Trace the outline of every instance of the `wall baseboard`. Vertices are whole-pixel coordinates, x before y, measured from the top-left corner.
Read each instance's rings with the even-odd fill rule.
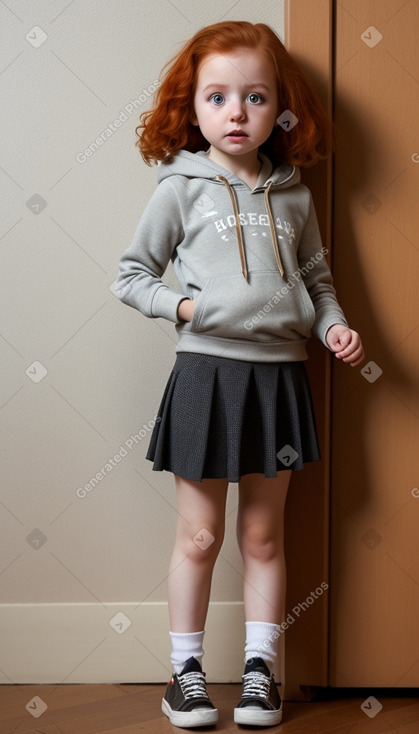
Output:
[[[2,633],[0,672],[0,684],[47,684],[106,683],[166,683],[171,676],[169,626],[167,602],[152,603],[8,604],[0,605],[0,626]],[[243,653],[245,632],[243,603],[239,602],[210,602],[206,627],[204,668],[210,682],[240,682],[244,663]]]

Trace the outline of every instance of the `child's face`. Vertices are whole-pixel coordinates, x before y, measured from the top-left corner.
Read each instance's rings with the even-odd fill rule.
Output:
[[[238,48],[233,51],[222,55],[218,53],[210,54],[203,60],[198,75],[194,101],[195,116],[191,120],[194,125],[198,125],[204,137],[211,144],[211,152],[220,153],[226,158],[241,156],[247,157],[253,153],[256,158],[258,148],[271,134],[278,112],[277,82],[274,69],[269,59],[257,49]]]

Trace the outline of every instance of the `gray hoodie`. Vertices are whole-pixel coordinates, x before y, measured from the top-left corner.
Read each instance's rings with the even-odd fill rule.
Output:
[[[182,150],[157,168],[159,183],[140,220],[131,245],[121,257],[114,291],[124,303],[136,308],[149,318],[162,317],[175,323],[178,336],[176,352],[192,352],[258,362],[298,361],[307,359],[306,344],[312,332],[326,345],[325,332],[334,324],[348,325],[336,298],[331,273],[326,261],[310,192],[300,181],[300,169],[282,164],[274,170],[267,157],[259,153],[262,166],[256,185],[253,189],[232,173],[210,160],[204,152],[192,153]],[[178,304],[187,297],[196,301],[192,322],[181,321],[177,315]],[[171,259],[182,292],[176,293],[161,279]]]

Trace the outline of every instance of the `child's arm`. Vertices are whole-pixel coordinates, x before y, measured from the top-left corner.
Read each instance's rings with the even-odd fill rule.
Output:
[[[119,263],[119,271],[115,285],[115,291],[122,302],[137,309],[150,318],[162,317],[177,323],[181,318],[178,313],[179,304],[188,297],[172,290],[161,280],[177,244],[182,240],[184,235],[177,198],[170,181],[163,181],[156,189],[147,206],[136,229],[132,243],[121,257]]]
[[[306,225],[299,244],[298,255],[299,266],[303,274],[303,278],[316,312],[316,316],[312,331],[337,357],[353,367],[364,360],[364,353],[360,337],[358,333],[350,329],[344,314],[336,298],[336,292],[333,286],[333,278],[325,257],[322,253],[322,243],[316,215],[311,195],[310,193],[310,207]],[[315,263],[311,269],[306,266],[310,262]]]

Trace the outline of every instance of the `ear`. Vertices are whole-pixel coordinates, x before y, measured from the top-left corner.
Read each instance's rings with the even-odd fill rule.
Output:
[[[191,115],[189,120],[192,125],[197,127],[199,126],[198,119],[195,113],[195,111],[193,111]]]

